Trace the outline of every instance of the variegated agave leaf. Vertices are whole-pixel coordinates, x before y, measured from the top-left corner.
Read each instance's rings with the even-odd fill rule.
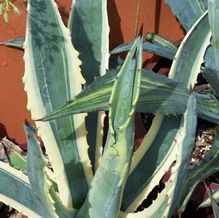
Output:
[[[0,42],[0,45],[9,46],[7,47],[12,47],[20,49],[23,49],[25,38],[23,37],[19,37],[21,38],[10,39],[6,41],[2,42]]]
[[[199,206],[199,208],[201,208],[208,207],[212,205],[211,198],[213,197],[216,202],[219,202],[219,191],[217,188],[217,190],[209,194],[211,195],[205,199]]]
[[[81,91],[81,86],[84,81],[80,73],[78,54],[74,49],[72,45],[69,31],[63,24],[56,5],[53,0],[30,0],[28,3],[28,12],[26,36],[24,47],[25,49],[25,74],[23,79],[28,98],[28,109],[31,111],[32,117],[35,120],[53,111],[72,98]],[[50,159],[55,174],[58,179],[57,182],[62,202],[67,207],[73,204],[75,208],[79,208],[85,199],[92,176],[91,168],[87,152],[88,145],[86,139],[86,133],[84,125],[84,114],[71,117],[65,118],[52,122],[42,123],[44,122],[35,122],[39,130],[38,132],[43,141]]]
[[[152,72],[143,70],[142,73],[141,86],[139,100],[137,104],[137,111],[140,112],[158,113],[169,114],[181,114],[185,112],[189,96],[189,91],[181,84],[173,80]],[[108,110],[109,106],[108,102],[112,91],[112,86],[116,76],[117,71],[113,70],[107,73],[106,75],[95,80],[95,82],[88,86],[72,101],[68,103],[64,106],[43,118],[43,120],[57,119],[57,118],[77,113],[85,112],[89,112],[97,110]],[[219,123],[219,103],[217,99],[211,94],[200,94],[196,93],[197,100],[197,104],[198,116],[209,121]]]
[[[146,39],[151,42],[157,44],[159,44],[165,47],[174,49],[176,52],[177,48],[177,45],[173,42],[163,36],[159,34],[149,33],[146,34]]]
[[[218,28],[219,24],[219,2],[214,0],[209,0],[209,12],[208,12],[210,27],[212,35],[212,40],[211,44],[207,50],[205,57],[205,68],[203,68],[203,75],[209,83],[213,88],[217,97],[219,94],[219,90],[218,86],[219,82],[219,60],[218,62],[219,54],[219,46],[218,42],[219,38],[219,32]]]
[[[27,124],[26,123],[25,129],[28,141],[27,165],[27,172],[30,183],[34,198],[35,198],[40,202],[43,207],[43,210],[45,214],[43,217],[48,218],[57,217],[64,217],[68,218],[73,217],[75,211],[70,208],[65,208],[62,204],[60,199],[56,192],[55,188],[53,185],[52,181],[47,173],[46,168],[46,161],[42,153],[39,142],[37,141],[34,128]]]
[[[190,31],[189,30],[193,25],[203,14],[207,9],[207,0],[182,0],[184,1],[178,0],[166,0],[166,3],[170,6],[172,10],[174,15],[178,18],[181,24],[185,29],[186,31]]]
[[[19,152],[15,150],[14,150],[10,152],[8,156],[10,161],[11,167],[12,165],[15,169],[22,170],[26,175],[27,170],[26,161],[26,157],[25,157]]]
[[[106,8],[107,4],[107,0],[96,0],[92,1],[80,0],[76,0],[72,2],[72,8],[69,20],[68,26],[71,32],[72,36],[72,41],[74,46],[79,52],[79,56],[82,63],[81,68],[83,77],[85,78],[87,84],[90,84],[94,79],[96,75],[96,77],[104,75],[108,67],[109,51],[109,36],[109,28],[107,12]]]
[[[196,106],[195,95],[191,95],[191,96],[188,102],[188,107],[183,117],[182,122],[179,127],[176,134],[175,140],[171,146],[168,152],[169,153],[167,159],[163,160],[162,164],[166,165],[166,167],[171,167],[171,175],[169,180],[165,183],[165,187],[155,200],[150,207],[145,209],[141,212],[126,214],[122,212],[121,217],[127,218],[131,217],[135,218],[140,217],[144,218],[155,217],[171,217],[178,204],[181,195],[183,190],[184,183],[188,170],[189,160],[192,150],[195,138],[196,122]],[[145,188],[144,192],[153,187],[150,186]],[[149,173],[146,169],[145,174]],[[165,164],[169,163],[169,166]],[[137,183],[137,177],[136,180]]]
[[[185,187],[183,191],[183,196],[182,194],[181,202],[179,206],[179,210],[184,211],[185,208],[197,184],[203,181],[211,175],[219,171],[219,163],[218,159],[219,155],[219,131],[217,127],[216,136],[214,140],[212,148],[202,161],[197,165],[191,166],[188,175],[186,179]]]
[[[201,69],[201,64],[203,63],[204,59],[204,55],[209,44],[210,44],[210,40],[211,34],[210,32],[208,19],[207,12],[205,12],[193,26],[189,31],[186,36],[183,40],[180,47],[177,52],[176,57],[176,60],[174,60],[173,65],[170,72],[169,77],[181,82],[187,85],[188,89],[194,86],[198,73],[200,73]],[[184,77],[188,77],[189,81],[188,82],[184,82],[183,76]],[[197,36],[198,32],[200,34],[198,39],[197,41]],[[181,70],[184,69],[183,73],[182,74]],[[182,61],[181,59],[185,60],[187,61]],[[187,55],[189,52],[189,56]],[[178,58],[180,55],[180,59]]]
[[[175,146],[175,140],[177,140],[177,133],[181,122],[182,124],[181,117],[165,117],[161,115],[157,115],[152,125],[152,129],[145,137],[139,151],[134,153],[133,162],[134,166],[131,168],[131,172],[124,191],[124,195],[122,207],[123,211],[129,212],[133,212],[149,194],[153,188],[158,183],[176,158],[170,158]],[[188,87],[194,85],[202,63],[205,51],[209,43],[210,37],[207,15],[206,12],[193,26],[183,41],[178,50],[170,72],[170,77],[176,79],[184,84]],[[155,203],[161,205],[165,204],[165,201],[170,201],[171,199],[164,194],[163,201]],[[144,169],[146,174],[139,173],[142,172],[143,166],[149,166],[148,169]],[[193,49],[191,52],[190,50],[192,44]],[[166,206],[164,205],[163,209],[165,210]],[[188,51],[190,55],[188,56]]]
[[[203,70],[203,75],[205,79],[206,79],[213,89],[214,91],[214,93],[218,98],[219,94],[219,86],[218,88],[219,80],[219,70],[218,70],[212,65],[211,67],[207,67],[207,65]]]
[[[134,136],[133,132],[134,128],[133,124],[136,104],[139,96],[141,75],[142,55],[142,42],[140,38],[137,38],[134,43],[115,81],[110,99],[109,122],[108,138],[104,150],[100,165],[97,170],[93,180],[91,184],[91,188],[88,194],[87,200],[81,210],[76,217],[90,217],[94,218],[111,217],[118,217],[120,209],[123,189],[127,178],[130,165],[134,140]],[[98,199],[97,195],[98,192]]]
[[[151,33],[149,33],[146,36],[146,40],[147,38],[148,42],[143,43],[143,51],[145,52],[149,52],[171,60],[173,60],[174,57],[177,50],[177,46],[172,42],[164,37],[160,35]],[[131,47],[132,42],[127,42],[129,43],[124,43],[115,48],[111,51],[111,54],[114,54],[123,52],[128,51]]]
[[[215,67],[218,71],[219,69],[219,28],[218,30],[219,22],[219,1],[217,0],[208,0],[208,6],[209,22],[212,35],[212,46],[214,51],[214,55]]]
[[[46,212],[44,209],[44,205],[38,199],[34,197],[29,181],[27,176],[22,173],[22,172],[17,170],[5,163],[1,162],[0,163],[0,183],[1,181],[0,190],[0,197],[1,201],[8,205],[9,205],[16,209],[23,214],[32,217],[40,218],[41,217],[46,217]]]
[[[82,74],[86,81],[86,85],[90,84],[94,79],[95,77],[104,75],[108,68],[109,50],[109,28],[107,12],[107,0],[95,0],[91,1],[83,0],[74,0],[72,3],[72,8],[68,25],[72,35],[72,41],[74,46],[79,52],[79,56],[82,62],[81,68]],[[94,112],[86,117],[86,127],[88,132],[87,139],[90,146],[88,151],[94,171],[97,169],[100,157],[102,153],[103,133],[103,122],[105,114],[102,112]]]
[[[143,112],[153,112],[151,113],[161,112],[170,114],[173,113],[183,113],[185,110],[189,94],[189,91],[182,85],[173,80],[168,79],[164,76],[159,75],[152,72],[143,70],[142,73],[141,86],[139,100],[137,106],[137,110]],[[87,112],[98,110],[108,110],[109,106],[109,99],[112,91],[112,87],[116,77],[118,71],[112,70],[107,73],[106,75],[95,80],[95,82],[88,86],[71,102],[45,117],[43,120],[52,119],[76,113]],[[177,102],[173,107],[174,101]]]
[[[204,181],[205,188],[210,198],[211,204],[213,209],[214,217],[217,218],[219,217],[219,207],[216,201],[213,196],[211,191],[205,182]]]
[[[165,46],[161,44],[148,42],[144,42],[143,45],[143,51],[146,52],[152,53],[168,59],[173,60],[174,56],[175,56],[176,50],[175,48],[170,48]],[[114,54],[115,54],[127,51],[129,51],[131,47],[132,43],[133,42],[127,42],[129,43],[124,43],[115,48],[109,53]]]

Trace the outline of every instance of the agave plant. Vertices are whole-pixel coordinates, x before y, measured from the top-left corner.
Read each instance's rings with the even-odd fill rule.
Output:
[[[63,24],[54,0],[28,0],[27,26],[25,39],[8,40],[5,45],[24,48],[25,74],[23,80],[28,99],[28,108],[31,112],[36,128],[27,123],[25,124],[28,146],[25,172],[0,161],[0,200],[30,217],[76,217],[80,218],[89,217],[93,218],[171,217],[175,211],[183,212],[197,184],[219,170],[218,157],[218,133],[215,137],[213,147],[199,165],[190,166],[189,162],[194,144],[198,117],[219,124],[218,80],[217,47],[218,34],[217,27],[218,1],[209,1],[209,12],[207,0],[194,1],[166,0],[187,32],[185,37],[179,47],[161,36],[152,34],[146,36],[146,41],[140,36],[131,42],[123,44],[113,50],[114,54],[123,51],[129,51],[122,64],[118,63],[116,69],[108,69],[109,56],[108,45],[109,27],[107,13],[107,0],[74,0],[69,18],[68,29]],[[142,68],[142,51],[151,52],[174,61],[168,78]],[[135,112],[151,113],[155,115],[150,128],[138,149],[134,151],[134,122]],[[139,212],[139,208],[168,170],[171,177],[166,181],[165,186],[151,205]],[[199,93],[193,92],[193,88],[200,72],[213,88],[215,92]],[[105,115],[104,111],[108,111],[108,130],[105,144],[103,138],[103,122]],[[42,152],[41,144],[35,134],[37,133],[42,140],[46,153]]]

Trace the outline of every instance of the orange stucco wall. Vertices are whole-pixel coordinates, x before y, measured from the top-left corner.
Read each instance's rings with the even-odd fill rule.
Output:
[[[184,33],[177,21],[173,16],[169,8],[165,5],[164,0],[115,0],[108,0],[108,7],[111,30],[110,35],[110,48],[112,48],[119,44],[133,39],[140,28],[143,24],[143,32],[154,32],[159,33],[175,41],[176,41],[182,38]],[[25,108],[26,108],[26,96],[23,90],[22,78],[24,70],[23,55],[23,51],[16,50],[11,48],[0,47],[0,137],[7,135],[9,138],[22,145],[26,143],[25,136],[23,132],[23,123],[25,119],[30,120],[30,115]],[[26,11],[24,3],[20,0],[14,1],[22,10],[21,16],[15,16],[11,13],[9,24],[6,24],[0,19],[0,42],[12,38],[24,36],[25,32],[25,25]],[[66,22],[71,4],[71,0],[59,0],[58,3],[63,15],[63,18]],[[137,29],[136,26],[136,14],[138,1],[140,4],[140,8]],[[147,55],[144,57],[148,58],[151,56]]]

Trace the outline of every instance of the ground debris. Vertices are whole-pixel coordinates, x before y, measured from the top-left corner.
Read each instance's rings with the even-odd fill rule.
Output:
[[[207,125],[203,124],[205,125],[198,125],[196,133],[196,139],[193,151],[191,161],[190,159],[190,164],[193,165],[199,163],[208,153],[212,147],[213,142],[215,134],[216,134],[216,127],[213,125]]]

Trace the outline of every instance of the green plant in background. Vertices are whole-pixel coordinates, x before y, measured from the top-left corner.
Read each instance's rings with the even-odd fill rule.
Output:
[[[19,8],[14,4],[12,0],[2,0],[0,3],[0,15],[2,15],[5,22],[8,22],[9,18],[9,14],[10,10],[14,10],[13,11],[15,15],[20,15],[21,12]],[[23,1],[27,2],[25,0]]]
[[[28,143],[27,159],[22,159],[23,166],[18,168],[16,161],[13,167],[0,161],[0,200],[30,217],[85,217],[98,218],[107,217],[111,218],[160,217],[171,217],[175,211],[183,212],[197,184],[219,170],[218,148],[219,144],[218,130],[211,150],[199,164],[190,166],[189,162],[194,144],[198,117],[219,124],[218,79],[218,45],[217,21],[218,13],[218,1],[209,1],[209,9],[207,0],[193,1],[170,0],[166,1],[187,32],[179,48],[170,41],[159,35],[147,34],[145,42],[140,35],[132,42],[121,45],[113,50],[113,54],[123,51],[128,51],[127,57],[122,64],[118,63],[116,69],[108,69],[109,56],[108,45],[109,30],[107,13],[106,0],[74,0],[67,29],[63,24],[56,5],[53,0],[29,0],[25,42],[21,39],[10,40],[2,44],[24,48],[25,74],[23,79],[28,98],[28,108],[37,124],[35,128],[26,123],[25,127]],[[174,61],[168,78],[142,68],[142,51],[154,53]],[[134,111],[155,114],[151,127],[137,150],[133,152],[134,136]],[[163,189],[149,207],[140,212],[138,208],[160,181],[169,169],[170,177]],[[193,89],[200,72],[213,88],[213,92],[195,93]],[[106,142],[103,147],[103,121],[106,110],[109,110],[108,120],[109,124]],[[35,133],[39,135],[47,151],[44,155]],[[22,169],[25,161],[27,174],[17,169]],[[217,207],[213,199],[215,210],[217,212]]]

